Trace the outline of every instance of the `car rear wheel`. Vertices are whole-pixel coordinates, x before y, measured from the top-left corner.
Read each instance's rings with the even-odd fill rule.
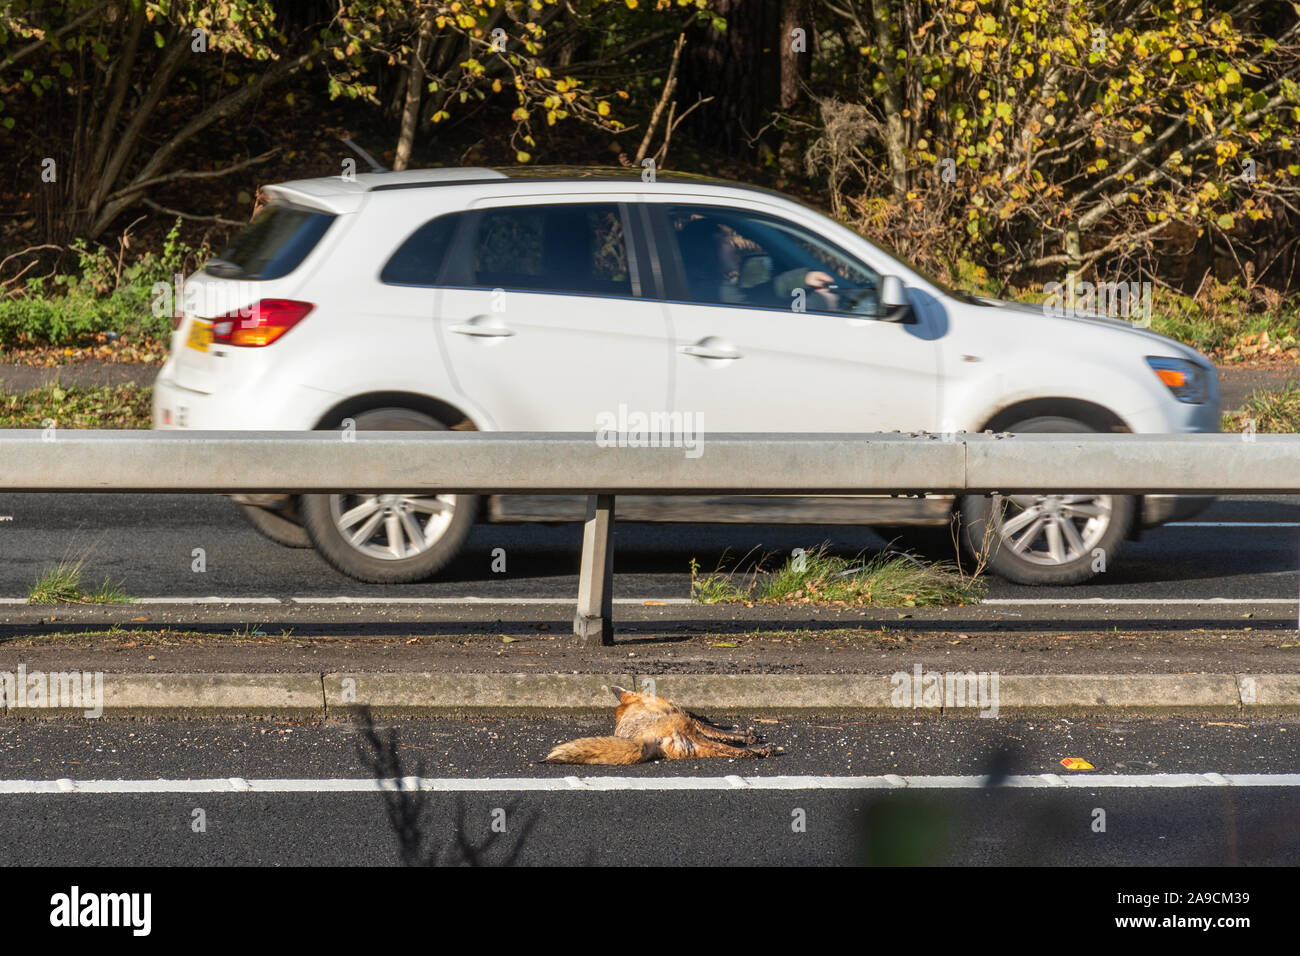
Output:
[[[405,583],[424,580],[435,574],[458,554],[475,520],[477,496],[468,495],[406,494],[374,494],[356,492],[347,494],[302,495],[300,507],[304,526],[317,550],[328,563],[348,576],[371,583]],[[360,413],[354,417],[356,431],[445,430],[445,426],[428,416],[410,409],[390,408]]]
[[[1050,495],[966,496],[960,501],[963,545],[977,559],[986,551],[987,568],[1008,581],[1025,585],[1074,584],[1089,580],[1116,558],[1134,519],[1137,501],[1133,496],[1113,495],[1057,494]],[[1074,433],[1095,431],[1086,424],[1067,418],[1039,417],[1016,423],[1005,430],[1015,433]]]
[[[312,548],[312,542],[301,522],[297,496],[292,496],[278,506],[270,507],[244,503],[240,503],[239,507],[247,521],[262,535],[278,544],[293,548]]]

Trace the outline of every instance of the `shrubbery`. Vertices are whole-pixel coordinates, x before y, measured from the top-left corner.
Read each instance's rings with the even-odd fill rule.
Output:
[[[51,344],[75,346],[87,343],[100,333],[113,332],[135,339],[165,339],[172,327],[169,311],[154,315],[154,283],[173,283],[174,274],[192,269],[204,251],[187,246],[179,237],[179,219],[166,236],[159,252],[148,251],[129,263],[117,259],[103,246],[92,247],[80,238],[70,246],[77,257],[77,273],[29,279],[18,296],[0,299],[0,347],[9,348]]]

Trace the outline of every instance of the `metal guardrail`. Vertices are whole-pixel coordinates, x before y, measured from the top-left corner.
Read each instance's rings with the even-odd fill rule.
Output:
[[[1300,435],[1162,434],[706,434],[697,446],[627,447],[598,442],[595,433],[101,431],[0,429],[0,492],[254,493],[392,492],[582,494],[588,497],[575,634],[610,643],[614,508],[616,495],[1104,493],[1139,494],[1300,493]]]

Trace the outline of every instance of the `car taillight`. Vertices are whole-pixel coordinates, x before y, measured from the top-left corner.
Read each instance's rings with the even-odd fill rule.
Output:
[[[178,330],[183,321],[183,314],[178,310],[173,316],[173,331]]]
[[[262,299],[247,308],[221,316],[213,320],[213,343],[245,347],[259,347],[269,345],[276,341],[314,309],[314,304],[299,301],[280,299]]]

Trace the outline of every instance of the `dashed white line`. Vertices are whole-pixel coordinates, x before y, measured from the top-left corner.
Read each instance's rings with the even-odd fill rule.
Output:
[[[891,774],[882,776],[781,776],[665,777],[655,778],[610,776],[527,778],[275,779],[218,778],[214,779],[100,780],[0,780],[0,795],[125,794],[327,793],[420,792],[527,792],[804,790],[984,789],[990,785],[984,776],[935,775],[903,776]],[[1224,774],[1208,772],[1130,775],[1086,773],[1064,777],[1055,773],[1009,776],[999,781],[999,787],[1017,789],[1194,788],[1223,787],[1300,787],[1300,774]]]

